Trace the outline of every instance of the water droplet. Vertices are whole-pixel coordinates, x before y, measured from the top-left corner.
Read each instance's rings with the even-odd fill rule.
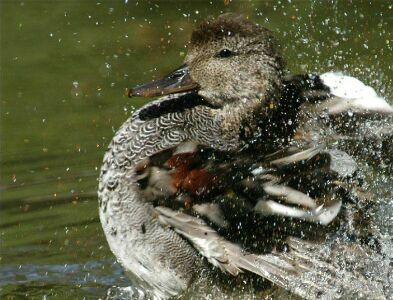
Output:
[[[106,62],[102,64],[99,69],[99,73],[104,77],[108,77],[111,73],[112,69],[111,65],[108,63]]]
[[[82,95],[83,93],[82,94],[82,89],[80,88],[79,83],[78,81],[73,81],[72,86],[73,84],[73,88],[71,90],[71,96],[74,98],[76,98]]]

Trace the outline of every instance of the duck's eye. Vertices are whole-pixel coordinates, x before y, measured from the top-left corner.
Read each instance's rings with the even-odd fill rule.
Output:
[[[222,49],[216,56],[221,58],[225,58],[229,57],[233,55],[233,52],[228,49]]]

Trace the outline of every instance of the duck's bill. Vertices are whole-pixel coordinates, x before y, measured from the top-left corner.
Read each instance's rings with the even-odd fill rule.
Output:
[[[165,76],[161,79],[129,89],[127,93],[129,97],[135,96],[152,97],[184,92],[198,89],[198,84],[190,77],[187,65],[184,65]]]

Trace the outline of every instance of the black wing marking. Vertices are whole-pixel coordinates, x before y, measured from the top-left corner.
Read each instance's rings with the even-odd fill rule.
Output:
[[[201,105],[210,106],[201,96],[194,92],[189,93],[176,95],[165,100],[161,101],[151,104],[140,110],[138,116],[140,120],[145,121],[157,118],[165,114],[179,112],[183,112],[184,110],[192,108]]]
[[[330,97],[330,87],[326,86],[318,75],[314,74],[300,74],[296,75],[288,75],[283,78],[283,83],[284,87],[283,92],[283,99],[291,99],[303,102],[305,101],[307,102],[314,103],[323,100],[325,100]]]

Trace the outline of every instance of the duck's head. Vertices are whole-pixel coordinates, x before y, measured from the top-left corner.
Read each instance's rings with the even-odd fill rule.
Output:
[[[188,53],[185,59],[185,64],[163,78],[129,90],[129,96],[158,96],[194,90],[209,104],[215,107],[220,107],[227,104],[239,101],[244,104],[248,101],[253,100],[264,101],[268,99],[271,101],[281,82],[281,77],[284,64],[271,31],[248,20],[243,17],[230,14],[225,14],[213,19],[209,19],[201,24],[192,34]]]

